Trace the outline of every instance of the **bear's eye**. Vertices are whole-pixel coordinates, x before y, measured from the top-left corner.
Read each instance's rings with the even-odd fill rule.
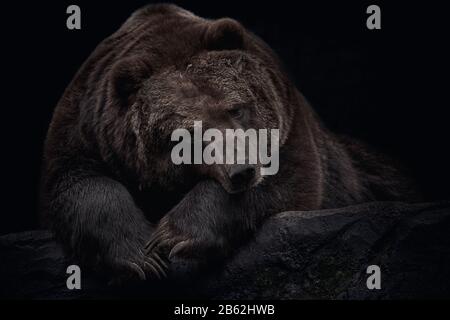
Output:
[[[230,116],[235,119],[240,119],[244,117],[245,115],[247,110],[246,106],[242,104],[237,104],[239,105],[235,105],[232,109],[230,109],[227,111]]]
[[[233,118],[238,119],[242,117],[243,115],[243,110],[241,109],[230,109],[229,111],[228,109],[228,114]]]

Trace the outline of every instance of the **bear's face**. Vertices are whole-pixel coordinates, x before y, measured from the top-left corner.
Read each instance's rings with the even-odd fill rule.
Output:
[[[143,82],[137,94],[135,103],[129,108],[130,118],[139,124],[139,136],[143,138],[141,150],[145,150],[148,164],[166,171],[175,181],[181,181],[187,176],[208,177],[216,179],[230,193],[240,192],[258,184],[262,179],[259,160],[256,164],[185,164],[174,166],[171,156],[172,149],[178,142],[170,140],[175,129],[184,129],[193,133],[194,122],[201,121],[203,132],[208,129],[217,129],[225,135],[226,129],[256,129],[279,129],[280,125],[276,110],[280,109],[278,96],[266,67],[258,58],[239,50],[226,50],[204,52],[193,57],[181,68],[170,66],[153,71],[152,75]],[[205,147],[210,143],[203,141],[201,146]]]
[[[172,161],[172,151],[178,142],[171,139],[175,130],[184,129],[190,132],[194,131],[194,123],[202,123],[202,130],[215,129],[223,133],[229,129],[246,131],[250,128],[257,132],[261,129],[279,129],[279,148],[287,141],[291,125],[294,90],[271,49],[237,22],[228,18],[209,20],[201,18],[173,6],[151,6],[136,13],[124,24],[120,30],[96,50],[86,71],[94,74],[86,87],[97,87],[98,91],[91,90],[94,94],[88,101],[98,101],[97,113],[92,121],[87,121],[86,125],[95,124],[95,132],[102,159],[120,177],[144,187],[152,185],[165,189],[182,187],[185,191],[200,179],[207,177],[216,179],[230,193],[242,191],[258,184],[262,179],[262,167],[258,152],[257,161],[250,161],[250,166],[231,164],[206,163],[198,164],[177,164]],[[203,148],[208,148],[207,143],[203,143]],[[272,151],[267,145],[268,153]]]

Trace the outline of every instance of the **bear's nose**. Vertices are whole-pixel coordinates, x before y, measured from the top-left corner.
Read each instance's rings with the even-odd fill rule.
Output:
[[[244,165],[234,165],[230,168],[229,175],[231,181],[234,187],[244,187],[246,186],[254,179],[255,175],[255,170],[254,166],[246,164],[242,164]]]

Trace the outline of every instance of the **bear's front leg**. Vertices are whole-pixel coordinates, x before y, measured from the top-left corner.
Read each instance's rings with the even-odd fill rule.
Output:
[[[106,177],[77,172],[66,174],[57,180],[49,189],[49,204],[46,211],[47,217],[56,235],[74,257],[84,265],[94,268],[97,272],[105,275],[115,283],[122,283],[127,281],[165,276],[164,263],[158,256],[148,257],[142,248],[153,230],[141,211],[135,204],[127,189],[117,181]]]
[[[189,276],[198,271],[204,266],[219,262],[230,255],[231,251],[248,238],[264,218],[267,207],[263,198],[256,197],[259,192],[255,190],[240,194],[230,194],[225,191],[220,184],[212,180],[207,180],[199,183],[167,214],[161,219],[155,232],[152,236],[146,247],[147,252],[150,257],[157,253],[169,258],[171,275],[177,277]]]

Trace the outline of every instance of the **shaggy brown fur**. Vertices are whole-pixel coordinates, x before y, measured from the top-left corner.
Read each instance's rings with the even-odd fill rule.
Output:
[[[65,92],[55,111],[46,141],[42,189],[43,218],[52,227],[67,249],[85,264],[111,272],[114,278],[161,276],[167,272],[167,256],[173,266],[179,261],[195,266],[223,259],[254,232],[267,216],[283,211],[329,208],[376,200],[407,200],[412,198],[409,183],[382,157],[373,154],[360,144],[337,137],[322,126],[309,105],[287,77],[274,53],[267,45],[232,19],[206,20],[173,5],[152,5],[139,10],[131,16],[119,30],[100,44],[81,68]],[[227,170],[223,166],[187,165],[174,165],[170,159],[172,131],[177,128],[191,128],[194,120],[202,120],[205,128],[280,128],[280,170],[275,176],[267,176],[242,192],[232,193]]]

